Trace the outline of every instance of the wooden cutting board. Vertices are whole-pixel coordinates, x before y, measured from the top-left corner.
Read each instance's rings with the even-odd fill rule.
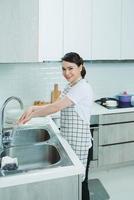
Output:
[[[58,84],[54,84],[54,89],[51,93],[51,103],[55,102],[59,97],[61,93],[61,92],[58,87]]]

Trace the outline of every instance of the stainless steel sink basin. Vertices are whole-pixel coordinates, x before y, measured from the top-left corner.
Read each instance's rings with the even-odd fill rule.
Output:
[[[46,168],[50,167],[60,161],[61,158],[59,153],[57,149],[54,145],[46,144],[35,144],[37,145],[33,145],[19,146],[7,148],[6,150],[1,153],[1,157],[5,156],[9,156],[13,158],[15,158],[15,156],[18,160],[18,170],[22,170],[24,171],[37,169]]]
[[[4,150],[0,153],[0,166],[2,157],[7,156],[14,158],[17,158],[18,162],[18,166],[17,170],[0,170],[0,176],[10,175],[27,172],[31,170],[49,168],[67,166],[73,165],[70,159],[55,133],[48,127],[34,127],[30,128],[19,128],[13,132],[13,135],[11,130],[6,130],[6,137],[9,137],[9,141],[5,140],[5,146]],[[11,136],[11,141],[10,139]]]
[[[31,129],[18,129],[13,133],[13,137],[11,142],[11,146],[24,145],[31,144],[35,143],[42,142],[46,141],[50,139],[50,135],[46,129],[40,128],[33,128]]]

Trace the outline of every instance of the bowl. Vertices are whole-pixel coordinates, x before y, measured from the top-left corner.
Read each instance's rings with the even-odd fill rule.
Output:
[[[107,100],[105,104],[107,107],[113,107],[114,108],[118,106],[118,102],[114,100]]]

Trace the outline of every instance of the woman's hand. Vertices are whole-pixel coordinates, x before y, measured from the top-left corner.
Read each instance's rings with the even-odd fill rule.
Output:
[[[39,106],[32,106],[28,108],[22,115],[19,119],[17,123],[18,124],[24,124],[28,122],[32,117],[36,117],[34,116],[35,110],[36,112],[39,108]]]
[[[36,117],[40,117],[38,116],[42,117],[52,114],[61,110],[67,107],[72,105],[73,103],[69,98],[65,96],[64,98],[60,99],[55,102],[54,103],[42,106],[32,106],[28,108],[26,112],[23,113],[23,114],[18,121],[17,124],[24,124],[30,120],[31,118]]]

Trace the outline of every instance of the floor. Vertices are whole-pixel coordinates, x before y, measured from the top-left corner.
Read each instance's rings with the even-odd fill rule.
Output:
[[[96,178],[98,178],[101,182],[105,188],[108,193],[110,197],[110,200],[133,200],[134,198],[134,165],[129,165],[131,166],[128,166],[116,168],[111,169],[107,170],[102,170],[91,172],[90,171],[89,179]]]

